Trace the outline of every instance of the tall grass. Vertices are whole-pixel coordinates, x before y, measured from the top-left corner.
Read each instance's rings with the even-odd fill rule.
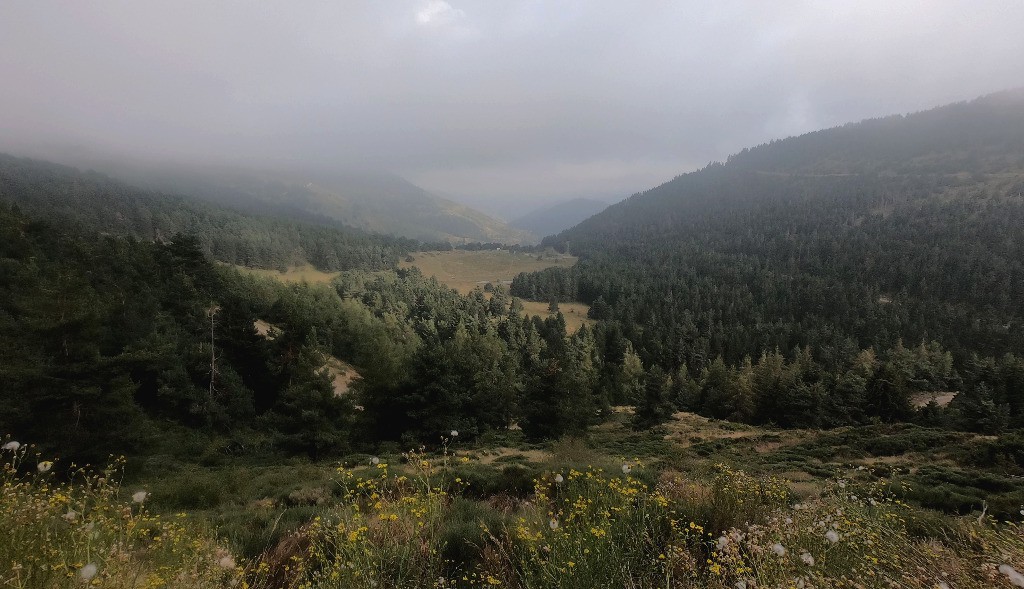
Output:
[[[956,519],[905,505],[890,482],[859,473],[859,482],[832,480],[821,496],[795,504],[784,481],[716,465],[704,476],[638,474],[642,466],[631,463],[613,471],[597,468],[553,470],[538,477],[528,498],[497,496],[477,501],[462,476],[467,458],[410,454],[394,466],[380,463],[337,470],[337,491],[307,524],[250,562],[236,561],[210,530],[190,523],[187,517],[158,517],[147,512],[144,494],[117,484],[120,461],[97,473],[71,469],[70,481],[57,483],[52,473],[27,462],[28,450],[4,451],[0,523],[6,542],[0,544],[0,586],[25,588],[101,586],[106,587],[230,587],[311,589],[505,587],[520,589],[709,587],[742,589],[757,587],[1009,587],[1024,581],[1024,531],[1020,524],[983,518]]]
[[[59,482],[54,473],[61,465],[31,459],[31,447],[14,448],[14,443],[7,441],[0,468],[0,586],[22,589],[46,589],[97,586],[116,588],[205,588],[224,587],[240,581],[243,573],[228,550],[203,529],[189,523],[186,517],[161,518],[147,512],[145,505],[148,495],[145,490],[132,490],[133,498],[125,498],[118,481],[124,461],[116,460],[104,470],[97,472],[70,466],[64,482]]]

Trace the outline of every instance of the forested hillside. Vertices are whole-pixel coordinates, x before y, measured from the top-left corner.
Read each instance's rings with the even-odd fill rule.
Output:
[[[438,196],[398,176],[390,174],[339,170],[314,172],[259,170],[229,167],[151,164],[99,161],[94,166],[136,185],[171,194],[181,194],[207,202],[260,214],[302,221],[316,220],[353,227],[370,232],[401,236],[424,241],[531,243],[537,240],[526,230],[515,228],[469,207]]]
[[[369,234],[322,217],[308,216],[301,222],[244,213],[180,197],[143,190],[114,180],[105,175],[36,160],[17,158],[0,154],[0,200],[16,204],[31,216],[76,224],[84,229],[147,240],[165,240],[179,232],[194,236],[204,251],[220,261],[239,265],[267,268],[282,268],[307,262],[323,270],[393,268],[399,256],[422,246],[414,240]]]
[[[965,371],[974,354],[996,357],[1024,351],[1024,123],[1024,92],[1018,90],[910,115],[871,120],[759,146],[633,197],[545,242],[582,257],[577,267],[518,276],[511,289],[514,295],[545,299],[579,299],[592,305],[592,316],[618,325],[644,362],[672,372],[685,366],[698,381],[705,382],[719,357],[743,381],[744,367],[778,351],[794,363],[804,356],[837,375],[845,372],[863,348],[883,349],[934,341],[950,351],[955,370]],[[827,420],[836,413],[821,406],[825,396],[805,395],[799,409],[817,417],[802,423]],[[901,378],[896,397],[904,408],[912,393],[928,388]],[[719,415],[721,407],[700,402],[692,406]],[[752,394],[741,387],[730,394],[742,400]],[[1005,407],[1005,397],[988,400]]]
[[[439,434],[456,428],[468,439],[518,423],[531,439],[544,439],[582,430],[607,414],[609,397],[643,376],[623,366],[624,341],[612,340],[619,348],[609,353],[605,339],[584,328],[569,336],[561,316],[545,320],[523,317],[520,304],[499,288],[488,298],[479,290],[467,298],[412,269],[395,272],[344,271],[332,285],[285,284],[212,264],[193,237],[177,234],[157,242],[95,233],[33,220],[3,204],[0,213],[0,430],[75,459],[100,459],[113,452],[136,456],[169,452],[189,457],[279,453],[338,456],[355,449],[373,450],[381,441],[436,441]],[[336,395],[324,367],[330,354],[354,363],[361,375],[352,394]],[[261,337],[254,326],[258,318],[274,327]]]

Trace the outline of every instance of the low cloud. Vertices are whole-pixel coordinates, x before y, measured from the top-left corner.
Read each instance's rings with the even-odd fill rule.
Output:
[[[465,17],[465,13],[462,9],[455,8],[450,4],[443,0],[431,0],[416,13],[416,21],[422,25],[438,25],[449,24],[460,20]]]
[[[593,195],[606,199],[623,198],[753,144],[864,118],[923,109],[1024,84],[1023,2],[1019,0],[865,0],[833,2],[739,0],[723,3],[654,0],[638,5],[617,0],[440,0],[264,1],[256,8],[234,2],[105,0],[102,6],[83,2],[8,2],[0,22],[0,151],[54,157],[71,149],[97,149],[129,156],[262,166],[357,167],[391,170],[431,189],[466,200],[513,202]]]

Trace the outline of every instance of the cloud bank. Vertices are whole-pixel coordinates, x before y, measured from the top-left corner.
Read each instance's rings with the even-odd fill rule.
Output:
[[[144,3],[127,0],[87,3],[40,1],[6,3],[0,23],[0,148],[17,153],[94,149],[143,157],[308,168],[357,167],[391,170],[434,190],[495,210],[513,203],[529,204],[571,196],[624,197],[752,144],[862,118],[916,110],[1024,84],[1024,3],[1014,0],[971,1],[705,2],[520,1],[449,0],[377,2],[205,2]]]

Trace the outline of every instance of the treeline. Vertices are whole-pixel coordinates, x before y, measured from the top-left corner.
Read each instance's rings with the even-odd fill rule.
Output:
[[[580,300],[591,305],[591,318],[617,323],[644,363],[672,374],[684,366],[698,375],[720,357],[728,367],[776,350],[812,349],[813,360],[831,373],[840,373],[853,354],[862,349],[890,350],[900,342],[938,341],[961,370],[974,358],[1024,354],[1024,240],[1019,239],[1024,215],[1024,94],[1010,93],[903,117],[892,117],[814,133],[761,146],[628,199],[544,243],[582,256],[578,266],[520,275],[512,283],[511,294],[538,300]]]
[[[142,240],[167,240],[178,232],[194,236],[204,251],[219,261],[243,266],[280,269],[307,263],[326,271],[353,269],[380,269],[394,267],[401,255],[425,247],[414,240],[371,234],[342,225],[330,219],[309,216],[307,223],[249,214],[181,197],[142,190],[116,181],[104,175],[39,161],[0,155],[0,199],[13,203],[32,216],[76,224],[85,230],[130,236]]]
[[[825,359],[836,348],[892,347],[896,341],[939,341],[961,360],[973,352],[992,356],[1024,350],[1024,244],[1018,232],[1024,224],[1024,201],[1017,186],[998,182],[985,185],[928,179],[901,180],[898,186],[866,178],[836,180],[761,178],[719,167],[693,175],[685,194],[719,204],[691,205],[681,201],[659,221],[619,225],[613,234],[597,233],[587,239],[607,238],[607,245],[598,246],[578,239],[569,242],[570,250],[585,257],[576,267],[517,276],[511,287],[514,295],[540,300],[580,300],[592,305],[595,318],[619,321],[646,364],[656,363],[671,371],[682,364],[701,368],[719,355],[732,363],[768,350],[810,346]],[[749,193],[759,194],[762,201],[725,203]],[[627,211],[617,216],[628,224]]]
[[[729,366],[720,357],[694,375],[684,367],[671,376],[656,367],[647,373],[643,397],[637,398],[637,426],[647,426],[666,420],[671,411],[681,409],[720,419],[785,427],[816,428],[899,421],[992,434],[1024,426],[1024,358],[1010,354],[997,359],[973,356],[957,371],[951,354],[935,343],[909,348],[899,344],[878,354],[871,348],[849,356],[838,368],[829,370],[817,361],[808,348],[798,349],[788,357],[776,351],[762,354],[756,362],[746,357],[739,365]]]
[[[642,421],[664,413],[669,405],[744,421],[806,427],[920,418],[908,405],[912,394],[934,390],[962,391],[941,420],[958,428],[1020,427],[1019,397],[1024,394],[1020,378],[991,375],[1017,372],[1024,349],[1024,242],[1019,238],[1024,218],[1024,95],[1017,91],[910,115],[863,122],[759,146],[635,196],[543,243],[582,256],[578,266],[519,275],[510,288],[514,295],[540,300],[580,300],[591,305],[590,317],[618,326],[648,370]],[[912,360],[903,342],[935,342],[943,351],[941,377],[920,378]],[[868,363],[865,349],[878,351],[878,358]],[[679,391],[662,392],[667,381]]]
[[[611,401],[622,396],[622,391],[639,383],[644,373],[627,342],[600,327],[568,334],[562,314],[544,319],[523,316],[521,304],[497,286],[489,299],[480,289],[464,297],[413,270],[390,275],[344,274],[335,282],[340,295],[363,303],[377,318],[397,331],[389,341],[401,343],[385,353],[370,352],[361,362],[364,372],[358,388],[370,439],[405,441],[434,439],[453,428],[470,437],[517,425],[532,439],[557,437],[566,434],[578,434],[607,415]]]
[[[195,238],[178,234],[163,242],[139,241],[129,237],[100,236],[32,220],[10,208],[0,209],[0,430],[76,460],[99,460],[111,453],[146,454],[169,452],[204,461],[229,453],[265,455],[277,452],[322,456],[374,450],[382,441],[434,443],[454,428],[466,439],[518,425],[533,440],[580,432],[606,415],[612,399],[624,398],[642,382],[643,369],[627,341],[602,327],[567,333],[562,315],[545,319],[523,317],[521,304],[499,287],[488,298],[479,290],[466,298],[413,270],[398,272],[346,272],[332,285],[286,285],[211,263]],[[336,394],[326,365],[331,354],[355,364],[360,377],[349,394]],[[262,336],[254,326],[259,319],[273,326]]]
[[[236,451],[254,445],[285,450],[318,450],[306,441],[317,419],[331,425],[316,436],[344,430],[351,413],[347,400],[333,397],[328,376],[319,371],[324,361],[310,333],[289,329],[271,340],[259,336],[254,327],[256,292],[233,280],[232,275],[209,262],[194,239],[178,234],[165,244],[115,237],[94,237],[32,221],[0,205],[0,383],[0,430],[72,459],[102,460],[112,453],[148,453],[159,449],[195,452],[194,459],[219,447],[209,443],[214,436]]]

